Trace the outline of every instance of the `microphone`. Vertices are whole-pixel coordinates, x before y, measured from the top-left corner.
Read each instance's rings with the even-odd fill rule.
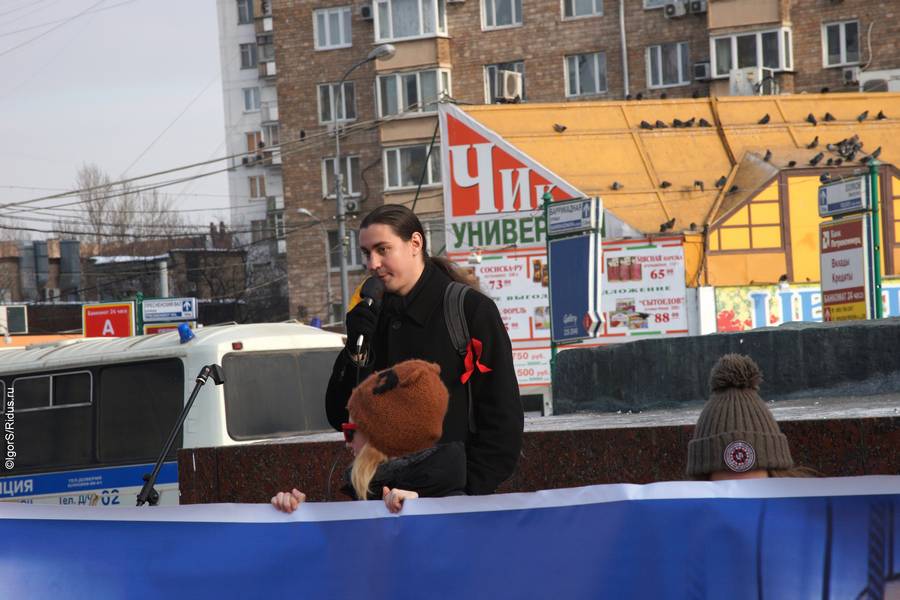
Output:
[[[381,304],[385,290],[384,283],[378,277],[372,276],[365,280],[360,291],[361,301],[367,304],[374,311],[376,315],[380,312]],[[364,335],[360,334],[357,340],[357,355],[361,355],[364,342]]]

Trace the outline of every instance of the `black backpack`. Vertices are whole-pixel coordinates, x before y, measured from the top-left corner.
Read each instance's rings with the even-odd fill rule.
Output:
[[[452,344],[462,358],[466,356],[470,340],[469,332],[464,311],[464,298],[471,287],[456,281],[451,281],[445,290],[444,299],[444,318]],[[470,433],[477,433],[475,421],[473,400],[470,379],[466,384],[468,399],[468,427]]]

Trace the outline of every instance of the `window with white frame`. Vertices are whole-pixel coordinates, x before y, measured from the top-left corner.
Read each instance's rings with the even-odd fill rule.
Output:
[[[385,190],[412,188],[417,187],[421,179],[422,185],[430,185],[440,183],[441,179],[439,156],[434,152],[428,155],[428,144],[384,149],[385,179]]]
[[[266,197],[266,192],[265,177],[262,175],[256,175],[254,176],[248,176],[248,180],[250,197],[256,199]]]
[[[791,30],[786,28],[772,30],[741,33],[711,38],[711,51],[713,74],[717,77],[727,77],[732,69],[755,67],[761,67],[776,70],[789,70],[793,69],[791,48],[792,40]]]
[[[566,56],[566,95],[570,97],[599,94],[607,92],[607,74],[605,53],[600,52]]]
[[[360,170],[359,166],[360,160],[358,156],[343,156],[341,160],[342,190],[342,195],[352,197],[359,196],[361,187]],[[322,185],[323,193],[326,198],[335,198],[335,158],[322,159]]]
[[[645,10],[650,9],[664,8],[668,0],[643,0],[643,7]]]
[[[244,44],[240,44],[241,68],[244,69],[255,68],[257,65],[257,49],[255,43],[246,43]]]
[[[375,38],[377,42],[389,41],[408,38],[431,36],[446,33],[446,27],[445,0],[376,0],[375,21]]]
[[[346,232],[347,237],[346,244],[340,242],[337,231],[332,230],[328,232],[328,243],[330,252],[329,261],[331,271],[340,271],[340,257],[342,251],[346,251],[348,269],[362,269],[365,265],[359,248],[358,239],[358,231],[347,229]]]
[[[687,42],[669,43],[651,46],[647,50],[647,72],[648,86],[653,88],[677,86],[690,84],[691,76]]]
[[[515,62],[498,63],[489,65],[485,65],[485,102],[489,104],[496,103],[500,95],[502,83],[500,76],[502,71],[511,71],[519,73],[522,77],[522,95],[520,99],[524,101],[526,96],[525,92],[524,61],[513,61]]]
[[[424,71],[388,74],[378,77],[377,85],[378,95],[377,99],[378,115],[382,117],[412,112],[432,112],[437,110],[437,102],[442,96],[450,94],[449,71],[437,69]]]
[[[237,0],[238,20],[238,24],[249,24],[253,23],[253,4],[252,0]]]
[[[284,215],[283,211],[276,211],[272,213],[271,212],[272,226],[276,240],[281,240],[285,239],[285,230]]]
[[[271,124],[263,125],[263,134],[266,147],[272,147],[280,145],[280,127],[278,123]]]
[[[260,91],[258,87],[242,88],[243,96],[244,112],[254,112],[260,110]]]
[[[832,67],[856,64],[860,62],[859,25],[858,20],[825,24],[822,27],[823,49],[823,64],[827,67]]]
[[[482,22],[485,29],[517,26],[522,24],[522,0],[482,0]]]
[[[594,16],[602,16],[603,12],[602,0],[563,0],[563,18],[570,19]]]
[[[314,28],[315,50],[321,50],[349,47],[352,45],[351,30],[351,6],[314,10]]]
[[[318,88],[319,116],[320,123],[330,123],[335,121],[332,115],[332,101],[334,101],[337,115],[337,121],[351,121],[356,119],[355,96],[355,89],[354,82],[344,82],[343,87],[343,94],[338,93],[338,83],[324,84],[320,84]]]

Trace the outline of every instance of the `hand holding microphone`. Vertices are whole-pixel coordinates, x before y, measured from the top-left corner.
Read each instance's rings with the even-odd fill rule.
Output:
[[[370,343],[376,329],[381,303],[385,290],[383,282],[376,277],[371,277],[363,283],[361,291],[362,300],[348,313],[346,319],[347,341],[347,348],[349,355],[357,357],[358,362],[365,362],[359,360],[363,352],[363,348],[366,342]]]

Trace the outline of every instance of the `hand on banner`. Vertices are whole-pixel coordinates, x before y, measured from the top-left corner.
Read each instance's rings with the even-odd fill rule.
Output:
[[[396,488],[392,490],[385,486],[383,489],[383,499],[388,510],[392,513],[398,513],[402,508],[404,501],[408,499],[415,499],[419,497],[418,492],[403,490]]]
[[[300,504],[306,500],[306,495],[295,488],[290,492],[279,492],[277,495],[272,497],[271,504],[278,510],[289,514],[296,510]]]

